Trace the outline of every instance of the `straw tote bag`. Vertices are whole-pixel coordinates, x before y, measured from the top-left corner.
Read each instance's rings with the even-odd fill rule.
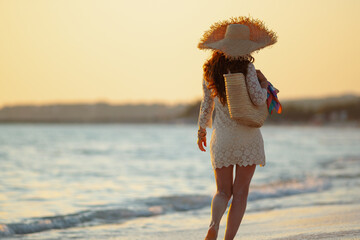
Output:
[[[267,105],[264,101],[264,105],[258,106],[254,105],[251,100],[247,89],[245,76],[241,73],[229,73],[224,75],[225,85],[226,89],[227,101],[229,111],[231,118],[235,120],[240,123],[247,125],[247,126],[259,128],[263,125],[268,115]]]

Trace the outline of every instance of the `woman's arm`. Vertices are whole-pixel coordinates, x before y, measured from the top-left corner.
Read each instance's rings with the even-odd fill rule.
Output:
[[[200,111],[198,121],[198,126],[204,129],[207,127],[211,128],[212,126],[212,115],[214,108],[214,99],[211,95],[211,92],[207,87],[205,80],[204,79],[202,83],[203,91],[203,98],[201,102]]]
[[[253,64],[249,63],[247,71],[246,82],[247,80],[247,86],[251,101],[253,102],[253,104],[258,106],[264,104],[265,104],[267,97],[267,89],[266,91],[267,85],[267,81],[262,81],[263,89],[259,82],[257,75],[257,73]]]
[[[205,80],[204,79],[202,83],[203,89],[203,98],[201,102],[200,111],[198,121],[199,130],[198,131],[198,144],[199,148],[201,151],[205,151],[204,146],[206,147],[206,127],[212,127],[212,116],[214,108],[214,99],[211,95],[211,92],[207,87]]]

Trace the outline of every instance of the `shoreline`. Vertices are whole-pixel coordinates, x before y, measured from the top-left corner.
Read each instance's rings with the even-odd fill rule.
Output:
[[[287,209],[278,209],[260,212],[254,212],[246,213],[237,235],[234,239],[251,240],[292,240],[315,239],[331,240],[340,239],[350,240],[360,239],[360,204],[351,204],[349,205],[327,205],[319,206],[299,207]],[[198,240],[204,238],[208,228],[200,228],[198,229],[188,229],[175,231],[141,234],[138,233],[133,235],[110,238],[113,239],[119,239],[134,240],[138,239],[147,240],[153,239],[164,240],[172,239],[173,240]],[[220,227],[218,238],[219,240],[224,238],[226,215],[224,214]],[[205,225],[209,222],[209,218],[203,219]],[[200,220],[196,219],[197,223]]]
[[[178,125],[197,126],[197,123],[192,122],[180,121],[168,121],[160,122],[162,121],[154,122],[129,122],[104,122],[72,121],[13,121],[0,121],[0,126],[3,125]],[[339,122],[319,124],[315,124],[302,122],[303,123],[297,122],[293,122],[275,123],[271,122],[263,124],[263,127],[315,127],[324,128],[328,127],[337,128],[360,128],[360,122],[352,121],[350,122]]]

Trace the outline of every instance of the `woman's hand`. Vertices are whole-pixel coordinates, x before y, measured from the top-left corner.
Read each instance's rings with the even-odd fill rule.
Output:
[[[260,86],[265,89],[267,89],[269,85],[267,81],[266,82],[264,81],[262,82],[260,82]]]
[[[204,147],[204,146],[206,147],[207,146],[206,141],[206,129],[200,127],[198,131],[198,139],[197,143],[200,150],[205,152],[206,151]]]
[[[267,79],[266,78],[260,70],[256,70],[257,76],[260,84],[262,88],[267,88],[269,84],[268,83]]]

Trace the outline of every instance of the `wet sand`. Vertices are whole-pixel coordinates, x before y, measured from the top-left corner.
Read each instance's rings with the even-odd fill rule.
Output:
[[[360,204],[355,204],[351,205],[330,205],[273,210],[261,212],[247,213],[235,239],[250,240],[285,240],[322,239],[326,240],[341,239],[351,240],[360,239]],[[204,239],[207,228],[197,229],[175,231],[132,235],[121,239],[153,239],[166,240],[170,239],[175,240],[197,240]],[[224,217],[221,225],[218,240],[224,239],[225,222],[226,218]],[[208,223],[209,219],[203,219],[204,223]],[[202,220],[198,218],[196,221]]]

